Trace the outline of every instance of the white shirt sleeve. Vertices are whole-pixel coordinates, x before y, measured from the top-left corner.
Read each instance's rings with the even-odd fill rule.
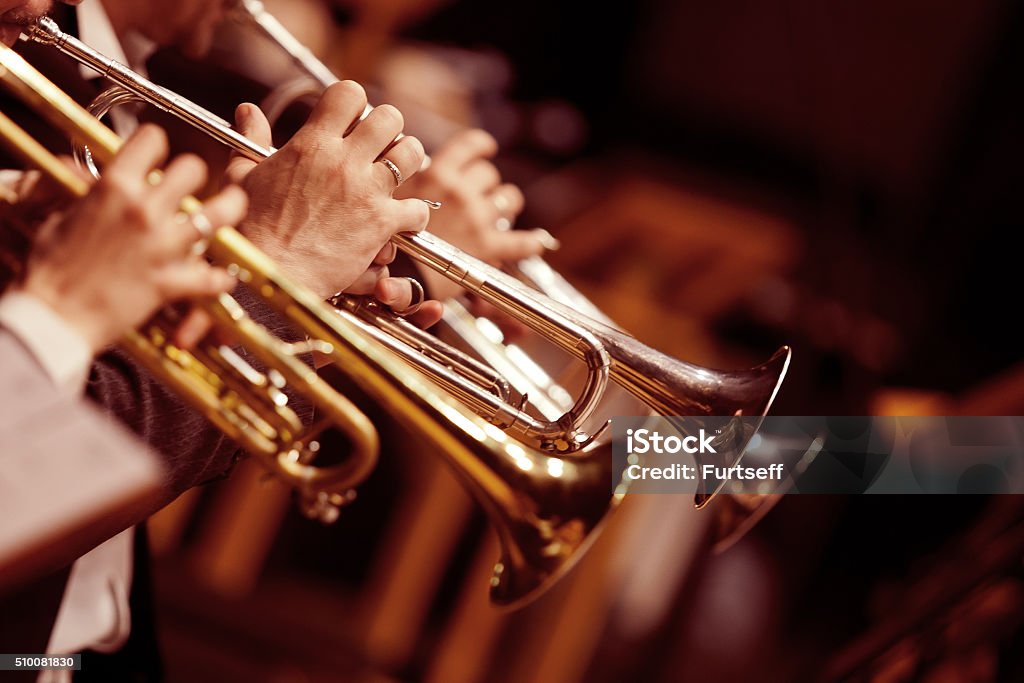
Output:
[[[80,393],[85,387],[93,354],[87,342],[78,332],[47,305],[32,295],[22,292],[9,292],[0,297],[0,324],[18,338],[29,351],[59,389],[71,393]]]
[[[74,563],[47,649],[47,653],[66,654],[89,649],[106,652],[115,651],[124,644],[130,631],[129,593],[132,573],[132,542],[134,530],[130,528],[105,542],[80,558]],[[10,292],[0,297],[0,325],[16,336],[58,388],[69,393],[80,393],[85,385],[93,355],[89,346],[79,333],[47,305],[32,295],[22,292]],[[71,679],[68,671],[43,671],[38,679],[38,683],[69,683]]]

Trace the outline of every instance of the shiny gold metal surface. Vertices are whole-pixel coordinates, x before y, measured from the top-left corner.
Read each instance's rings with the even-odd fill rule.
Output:
[[[576,457],[561,457],[528,447],[475,414],[390,353],[352,321],[283,274],[272,261],[233,228],[219,228],[211,238],[206,253],[214,261],[232,269],[273,307],[307,333],[317,351],[328,356],[374,400],[393,413],[405,426],[429,440],[489,514],[503,547],[491,583],[491,600],[500,605],[518,605],[535,598],[570,568],[592,541],[610,511],[616,508],[626,489],[614,478],[609,446],[588,445]],[[267,427],[294,422],[288,413],[265,414],[265,420],[237,425],[241,411],[224,400],[215,370],[168,344],[164,328],[157,326],[127,336],[126,346],[144,363],[230,435],[239,437],[256,455],[267,454]],[[6,47],[0,51],[0,79],[36,111],[76,139],[89,145],[100,162],[110,158],[120,145],[119,138]],[[282,360],[263,330],[247,318],[230,296],[204,305],[219,322],[228,323],[261,359],[282,361],[281,373],[310,387],[322,388],[314,372],[287,352]],[[334,480],[333,472],[313,469],[299,458],[282,457],[280,451],[268,463],[289,482],[314,494]],[[59,162],[38,156],[40,148],[19,131],[6,126],[3,138],[43,170]],[[78,196],[88,188],[80,179],[65,186]],[[334,502],[314,495],[311,504]],[[342,471],[348,476],[357,465],[345,465]]]
[[[269,368],[266,373],[256,371],[229,348],[211,341],[190,352],[172,343],[173,322],[164,311],[138,331],[128,332],[120,344],[140,363],[298,492],[303,511],[325,521],[333,521],[338,509],[375,467],[379,448],[376,430],[365,415],[324,381],[297,356],[305,350],[283,342],[248,317],[236,301],[226,294],[200,303],[203,309],[239,344]],[[89,144],[102,159],[110,159],[121,145],[120,139],[7,47],[0,51],[0,80],[23,101],[58,128]],[[0,135],[9,147],[31,165],[35,165],[71,196],[82,197],[90,186],[5,116],[0,114]],[[208,253],[237,272],[238,279],[266,297],[278,287],[273,270],[237,269],[238,261],[257,250],[230,227],[220,227],[209,237]],[[330,468],[313,465],[318,447],[317,435],[330,426],[343,430],[353,446],[351,456]],[[313,427],[305,430],[300,419],[288,405],[281,386],[287,385],[310,401],[321,417]],[[187,197],[181,209],[188,214],[202,209],[198,201]],[[278,308],[287,316],[288,308]]]
[[[594,416],[610,377],[657,412],[668,415],[761,416],[768,410],[788,367],[790,349],[784,346],[766,363],[747,371],[723,372],[702,368],[659,353],[613,327],[590,317],[533,289],[511,275],[480,261],[426,232],[397,234],[392,241],[417,262],[442,274],[529,327],[584,363],[588,378],[572,406],[556,420],[538,420],[518,405],[493,401],[482,393],[490,392],[493,382],[470,387],[468,381],[449,372],[440,375],[421,361],[426,355],[414,349],[402,357],[439,383],[459,387],[456,393],[483,418],[546,452],[569,453],[580,451],[593,441],[595,435],[584,432],[581,425]],[[53,46],[78,62],[98,71],[123,89],[105,96],[101,111],[123,98],[138,98],[180,118],[257,163],[276,151],[263,147],[236,132],[227,122],[189,101],[153,83],[65,33],[50,18],[43,18],[27,30],[27,39]]]

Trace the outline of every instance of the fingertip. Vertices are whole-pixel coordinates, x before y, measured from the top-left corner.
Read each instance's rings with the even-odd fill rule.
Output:
[[[190,158],[190,164],[192,165],[195,176],[192,181],[199,186],[205,185],[209,178],[210,172],[210,168],[206,161],[201,157],[195,154],[191,154],[186,155]]]
[[[232,183],[223,187],[222,194],[226,195],[233,201],[248,201],[249,196],[246,190],[239,184]]]
[[[365,104],[367,99],[367,95],[365,89],[357,82],[351,79],[347,79],[331,85],[325,90],[324,95],[341,99],[348,99]]]
[[[357,83],[351,80],[344,80],[333,84],[326,89],[313,109],[303,128],[311,127],[316,128],[328,127],[335,130],[340,122],[343,131],[347,134],[355,123],[359,121],[366,112],[367,100],[365,89]]]
[[[236,153],[229,162],[225,171],[224,175],[228,182],[236,185],[242,183],[245,179],[250,171],[258,165],[256,163]]]
[[[248,209],[250,199],[248,193],[244,188],[237,184],[232,184],[227,186],[222,190],[222,194],[226,196],[226,200],[234,206],[238,208],[239,214],[239,219],[244,216]]]
[[[193,153],[183,153],[175,158],[166,170],[164,176],[165,180],[173,168],[175,172],[182,174],[187,180],[187,184],[189,188],[198,188],[202,186],[206,183],[208,176],[208,167],[205,161],[200,157]]]
[[[159,136],[163,134],[163,130],[156,124],[149,122],[145,122],[140,124],[133,134],[129,137],[134,137]]]
[[[531,234],[540,246],[541,250],[556,251],[561,248],[561,242],[545,229],[541,228],[538,228],[531,231]]]
[[[374,107],[373,112],[376,117],[390,120],[390,124],[400,130],[404,127],[404,116],[398,108],[390,104],[384,103]]]
[[[239,185],[228,185],[213,198],[206,203],[204,211],[211,224],[217,227],[224,225],[236,225],[244,219],[248,210],[248,195]]]
[[[240,133],[262,146],[267,146],[271,144],[272,133],[270,124],[259,107],[251,103],[242,103],[235,110],[236,127]]]
[[[526,258],[538,256],[542,256],[546,251],[542,244],[535,240],[529,240],[525,243],[524,253],[518,258]]]
[[[541,242],[532,234],[524,231],[511,231],[507,232],[496,232],[491,236],[492,246],[492,252],[491,257],[501,262],[513,262],[525,258],[542,255],[545,249]]]
[[[463,132],[463,140],[468,146],[472,146],[478,155],[486,157],[494,156],[498,149],[498,142],[491,134],[482,129],[471,129]]]
[[[158,144],[164,147],[168,146],[168,139],[166,133],[163,128],[153,123],[142,123],[132,138],[143,141],[150,144]]]
[[[484,154],[487,156],[492,156],[498,152],[499,144],[496,138],[486,131],[480,129],[480,133],[482,133],[483,139],[481,144],[484,149]]]
[[[521,189],[513,183],[505,183],[501,185],[496,191],[501,193],[497,196],[503,197],[504,201],[507,205],[504,207],[499,207],[499,211],[513,218],[521,213],[525,204],[525,197]],[[496,205],[499,200],[496,199]]]
[[[537,239],[527,239],[527,249],[529,252],[526,256],[539,256],[544,254],[547,250],[543,242]]]
[[[153,167],[158,166],[166,159],[168,152],[168,139],[163,129],[151,123],[141,125],[114,156],[108,167],[108,171],[105,175],[122,173],[126,177],[133,177],[140,173],[144,175],[150,171]]]
[[[194,348],[201,338],[201,334],[197,331],[196,326],[189,324],[181,324],[175,332],[174,337],[174,344],[179,348],[187,350]]]
[[[444,306],[442,302],[435,300],[424,301],[416,315],[416,323],[423,329],[428,329],[437,323],[442,319],[444,311]]]
[[[213,321],[203,309],[193,307],[188,313],[176,330],[174,336],[174,343],[181,348],[190,349],[196,346],[210,331],[213,325]]]
[[[235,114],[235,118],[237,126],[242,129],[247,129],[252,118],[252,109],[253,105],[247,102],[243,102],[236,107]]]
[[[380,280],[376,283],[374,293],[376,297],[380,302],[390,306],[395,303],[401,294],[400,286],[389,278]]]
[[[424,201],[417,198],[401,200],[408,205],[410,214],[407,226],[403,226],[398,232],[418,232],[423,231],[427,227],[431,214],[431,207]]]
[[[393,224],[392,235],[406,232],[420,232],[426,228],[430,218],[430,208],[422,199],[416,198],[395,200],[401,204],[401,209],[396,215],[397,221]]]
[[[197,297],[207,297],[216,296],[222,293],[230,291],[234,288],[237,282],[235,278],[223,269],[212,267],[204,263],[200,263],[189,269],[188,274],[183,275],[180,284],[181,294],[184,298]]]
[[[213,269],[213,284],[212,288],[214,293],[221,293],[233,290],[237,283],[237,279],[225,270],[221,269]]]

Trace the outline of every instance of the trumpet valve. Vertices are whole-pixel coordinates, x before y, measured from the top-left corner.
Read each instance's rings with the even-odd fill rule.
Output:
[[[320,491],[309,494],[299,494],[299,509],[307,518],[315,520],[327,525],[333,524],[339,518],[341,508],[351,503],[356,497],[356,492],[353,488],[343,493]]]

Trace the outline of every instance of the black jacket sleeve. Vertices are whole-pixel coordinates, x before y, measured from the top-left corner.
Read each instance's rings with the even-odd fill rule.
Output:
[[[235,461],[242,455],[240,448],[227,438],[202,415],[176,396],[121,350],[111,350],[99,357],[92,367],[88,390],[89,396],[107,411],[115,415],[162,456],[168,473],[163,498],[153,501],[155,510],[168,503],[189,488],[226,475]],[[234,295],[253,318],[283,340],[296,341],[304,338],[291,325],[246,288],[239,286]],[[312,421],[312,407],[301,397],[288,391],[289,403],[306,425]],[[258,370],[264,370],[244,349],[235,349]],[[313,359],[306,357],[304,361],[311,365]]]

